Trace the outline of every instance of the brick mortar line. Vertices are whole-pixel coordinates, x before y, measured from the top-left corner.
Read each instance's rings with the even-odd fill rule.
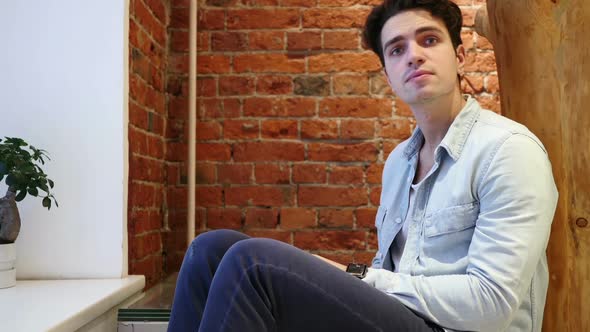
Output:
[[[168,94],[166,91],[167,84],[167,80],[168,79],[164,78],[164,91],[160,91],[158,90],[145,79],[137,73],[130,71],[129,75],[131,79],[131,75],[135,75],[137,79],[141,80],[146,86],[150,87],[155,91],[158,93],[166,95]],[[129,91],[129,99],[130,101],[134,101],[137,105],[141,105],[140,103],[131,96],[131,91]],[[167,103],[168,99],[167,101],[166,99],[166,105]],[[154,111],[154,112],[159,114],[159,113]],[[144,105],[144,107],[146,106],[148,105]]]
[[[141,32],[142,30],[146,36],[151,40],[153,44],[160,48],[164,53],[168,53],[166,51],[166,47],[161,45],[160,44],[159,42],[154,39],[151,33],[147,31],[145,27],[139,22],[137,20],[135,15],[131,15],[130,14],[129,19],[134,21],[135,25],[140,28]],[[131,43],[128,44],[132,45]],[[168,33],[167,36],[168,38]]]
[[[162,211],[162,208],[160,207],[133,207],[131,208],[134,210],[130,211],[130,213],[137,212],[158,212]],[[162,212],[162,216],[163,214],[165,212]]]
[[[147,136],[159,138],[166,139],[165,135],[163,136],[160,135],[155,133],[150,132],[146,129],[141,128],[130,122],[127,124],[134,129],[147,135]],[[166,151],[166,149],[163,150]]]
[[[167,65],[161,68],[155,65],[150,56],[147,55],[143,53],[141,49],[137,46],[133,45],[130,43],[131,48],[130,49],[130,53],[132,53],[131,47],[137,50],[147,61],[152,67],[157,69],[159,71],[164,71],[163,75],[164,74],[166,74],[166,71],[169,66]],[[134,63],[133,57],[131,54],[129,64],[130,64],[129,68],[131,73],[138,74],[134,72],[132,70],[132,63]],[[142,76],[137,75],[140,77]]]
[[[143,262],[147,260],[152,256],[157,257],[162,255],[160,254],[164,251],[162,250],[159,251],[154,253],[147,254],[149,255],[142,257],[144,258],[139,258],[131,259],[129,263],[139,263]]]
[[[148,11],[152,16],[152,17],[160,23],[165,28],[167,27],[166,22],[162,22],[155,14],[155,13],[151,7],[143,0],[134,0],[137,1],[141,1],[148,10]],[[164,1],[162,4],[165,9],[165,14],[167,18],[170,18],[171,14],[171,11],[169,6],[166,6],[167,3],[168,5],[168,1]]]
[[[148,106],[140,104],[138,101],[133,98],[129,98],[129,103],[131,103],[135,106],[143,110],[143,111],[151,113],[164,119],[165,120],[169,119],[168,118],[167,116],[162,114],[158,112],[153,109],[150,109]],[[128,123],[131,124],[131,122]]]
[[[164,159],[159,159],[155,157],[147,155],[140,154],[140,153],[133,152],[129,155],[131,156],[138,157],[145,159],[147,159],[153,161],[166,162],[166,160]]]
[[[150,231],[146,231],[139,233],[131,235],[136,238],[146,236],[144,235],[161,234],[160,231],[161,230],[148,230]]]
[[[137,179],[129,179],[129,184],[135,184],[144,185],[155,189],[159,188],[163,188],[167,187],[167,185],[160,182],[154,182],[145,180]]]
[[[142,0],[134,0],[137,1],[141,1],[151,17],[153,19],[165,30],[163,31],[167,32],[167,28],[169,25],[160,21],[154,13],[151,7],[150,7]],[[132,16],[131,13],[131,7],[130,9],[130,13],[129,17],[134,19],[134,20],[138,17],[137,13],[134,12]],[[167,17],[171,17],[171,12],[168,12],[168,10],[166,10],[166,15]],[[142,27],[143,29],[143,25],[139,24],[139,22],[136,22],[137,25]],[[152,37],[150,33],[147,33],[148,36]],[[168,37],[168,34],[166,33],[166,37]]]

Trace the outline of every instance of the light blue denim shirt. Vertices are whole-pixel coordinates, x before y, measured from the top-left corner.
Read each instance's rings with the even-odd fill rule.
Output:
[[[384,166],[381,199],[376,218],[379,248],[365,281],[399,300],[414,311],[448,330],[475,331],[541,331],[542,321],[548,283],[548,267],[545,253],[558,196],[546,150],[538,138],[522,125],[480,107],[476,100],[469,97],[465,106],[455,119],[435,152],[435,161],[433,167],[415,193],[414,211],[408,211],[410,186],[416,171],[419,151],[424,139],[419,128],[390,154]],[[391,272],[390,247],[408,213],[412,213],[406,243],[399,265],[399,273]]]

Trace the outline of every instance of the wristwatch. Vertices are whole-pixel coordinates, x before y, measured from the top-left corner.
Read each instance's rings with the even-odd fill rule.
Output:
[[[368,268],[366,264],[353,263],[349,263],[347,267],[346,272],[360,279],[363,279],[366,275]]]

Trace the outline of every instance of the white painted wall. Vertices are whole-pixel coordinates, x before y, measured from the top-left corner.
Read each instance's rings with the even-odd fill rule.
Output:
[[[7,1],[0,1],[0,135],[21,137],[36,147],[47,150],[52,160],[43,169],[55,183],[55,195],[61,207],[48,210],[42,208],[40,198],[28,197],[19,204],[22,222],[21,232],[17,241],[17,279],[90,278],[120,277],[127,275],[127,237],[126,233],[127,189],[127,90],[128,6],[126,0],[27,0]],[[6,187],[4,183],[0,186],[0,196],[4,195]]]

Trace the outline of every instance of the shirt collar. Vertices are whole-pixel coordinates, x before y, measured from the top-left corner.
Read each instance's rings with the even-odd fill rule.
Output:
[[[467,96],[466,104],[453,121],[443,139],[435,151],[435,157],[439,154],[441,148],[444,148],[451,157],[456,161],[460,156],[468,136],[479,115],[481,108],[477,101],[472,97],[468,95],[464,95]],[[419,151],[424,141],[424,137],[419,127],[418,126],[408,141],[408,143],[403,152],[404,156],[409,160]]]

